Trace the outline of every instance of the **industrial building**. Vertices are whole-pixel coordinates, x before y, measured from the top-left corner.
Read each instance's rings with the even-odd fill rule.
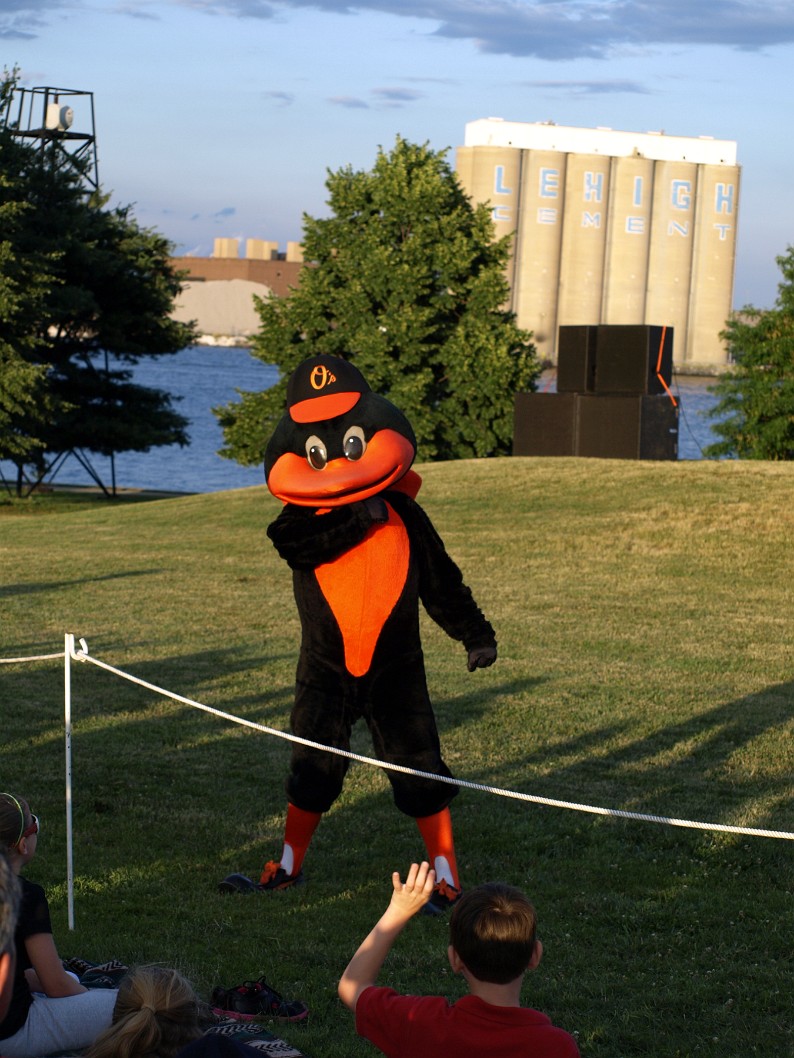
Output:
[[[215,238],[212,256],[208,258],[189,256],[172,258],[171,262],[176,270],[184,276],[183,286],[174,306],[173,317],[181,322],[193,322],[203,339],[224,337],[236,340],[250,338],[262,326],[253,298],[284,297],[299,284],[301,271],[304,266],[302,245],[296,241],[287,243],[286,253],[279,252],[278,242],[255,239],[246,239],[244,257],[240,257],[240,240],[233,238]]]
[[[462,186],[475,202],[490,202],[497,236],[511,235],[513,249],[509,273],[511,305],[519,326],[532,331],[541,357],[556,364],[559,327],[590,325],[653,325],[674,329],[673,364],[678,370],[711,372],[726,362],[726,351],[719,335],[731,313],[740,176],[735,142],[703,137],[677,137],[658,132],[634,133],[602,128],[590,129],[487,118],[466,124],[464,145],[456,150],[456,170]]]

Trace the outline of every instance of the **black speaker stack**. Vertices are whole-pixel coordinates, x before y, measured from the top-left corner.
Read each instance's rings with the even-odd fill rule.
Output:
[[[677,460],[679,407],[669,388],[672,370],[673,328],[648,325],[589,325],[559,327],[557,392],[520,393],[515,396],[513,455],[566,455],[608,458]]]

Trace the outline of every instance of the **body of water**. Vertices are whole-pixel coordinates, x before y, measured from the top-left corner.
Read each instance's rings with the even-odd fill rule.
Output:
[[[192,346],[172,355],[142,359],[133,369],[135,383],[164,390],[174,396],[174,409],[188,419],[189,446],[181,448],[177,445],[153,448],[148,452],[126,452],[115,455],[116,487],[184,492],[211,492],[264,484],[263,467],[244,467],[217,454],[223,443],[222,431],[211,409],[239,398],[236,389],[255,391],[267,389],[278,380],[278,369],[254,359],[247,348]],[[55,484],[94,485],[91,476],[74,456],[69,456],[57,472]],[[110,487],[112,472],[110,459],[87,452],[90,463],[105,486]],[[14,466],[0,462],[0,467],[7,480],[14,480]]]
[[[674,375],[670,388],[679,403],[679,460],[697,460],[703,458],[703,448],[721,439],[712,432],[713,419],[709,418],[707,413],[717,404],[718,398],[708,390],[717,380],[713,378],[706,378]]]
[[[255,391],[267,389],[277,381],[278,369],[253,358],[248,349],[193,346],[172,355],[142,360],[133,370],[136,383],[164,390],[181,399],[175,402],[176,409],[189,420],[190,445],[154,448],[147,453],[128,452],[115,456],[116,487],[184,492],[210,492],[264,484],[262,466],[245,468],[216,454],[223,443],[222,431],[210,409],[237,399],[236,390]],[[681,409],[679,425],[679,460],[701,459],[704,447],[716,439],[704,414],[717,400],[707,389],[715,380],[676,375],[671,388],[679,400]],[[70,455],[59,469],[55,482],[59,484],[92,485],[92,477],[74,457]],[[112,479],[110,459],[88,454],[92,465],[102,482],[109,486]],[[14,480],[14,467],[0,462],[0,469],[7,480]],[[540,388],[554,388],[544,382]]]

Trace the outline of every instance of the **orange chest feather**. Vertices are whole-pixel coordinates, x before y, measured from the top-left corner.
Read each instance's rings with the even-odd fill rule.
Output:
[[[373,526],[360,544],[331,562],[318,566],[315,571],[320,588],[333,613],[343,637],[346,669],[354,676],[364,675],[369,669],[381,630],[397,602],[405,584],[409,562],[409,540],[404,524],[389,505],[389,517],[387,522]]]

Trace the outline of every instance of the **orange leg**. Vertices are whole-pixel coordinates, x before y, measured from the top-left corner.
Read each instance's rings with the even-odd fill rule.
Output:
[[[437,883],[444,881],[460,890],[452,829],[451,813],[448,807],[433,815],[415,819],[426,847],[429,861],[436,871]]]

